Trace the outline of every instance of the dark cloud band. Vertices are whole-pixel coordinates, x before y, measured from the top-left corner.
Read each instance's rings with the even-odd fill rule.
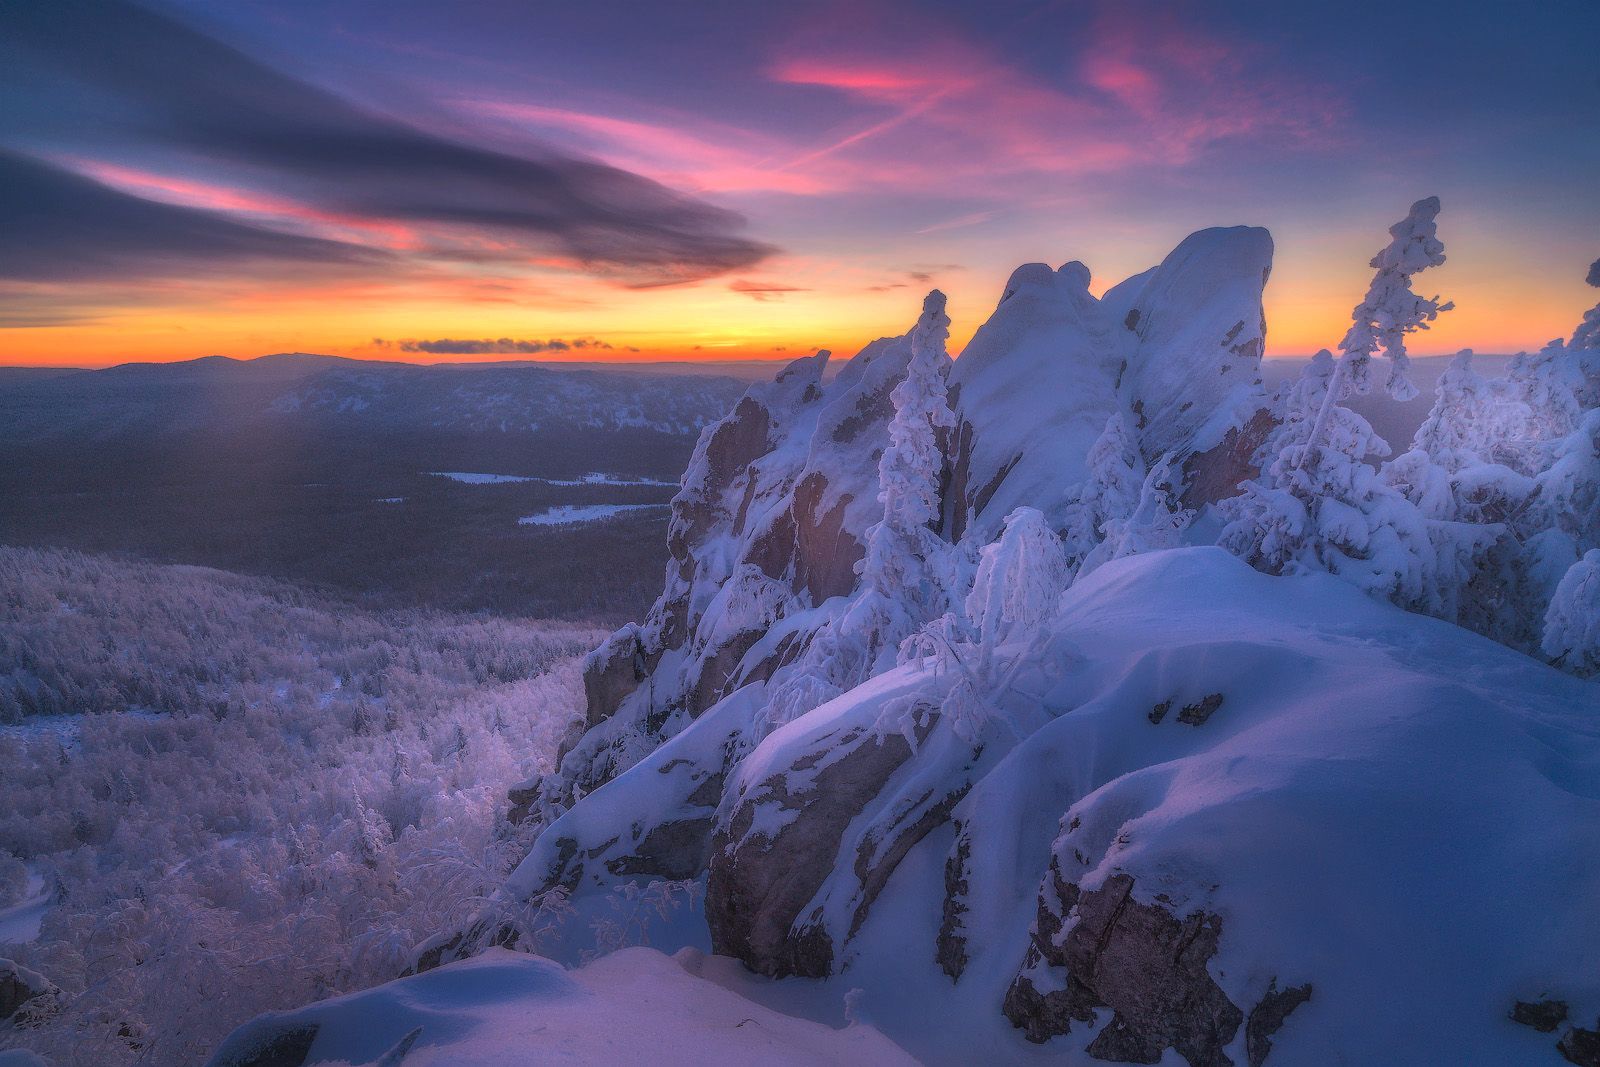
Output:
[[[0,148],[0,260],[0,278],[24,281],[116,280],[130,274],[178,274],[218,261],[315,265],[376,265],[388,255],[355,245],[283,233],[234,221],[218,214],[146,200],[118,191],[70,171]]]
[[[78,150],[115,143],[145,151],[153,145],[199,157],[202,166],[236,170],[318,210],[406,224],[436,224],[491,237],[509,247],[509,261],[556,257],[574,267],[637,287],[684,282],[740,269],[762,260],[772,249],[741,234],[742,218],[626,171],[547,150],[535,158],[509,155],[437,135],[357,107],[336,95],[286,75],[177,21],[122,0],[52,0],[48,3],[0,3],[0,90],[8,102],[0,111],[0,132]]]
[[[584,337],[567,340],[553,338],[548,340],[502,338],[496,339],[407,339],[395,341],[375,337],[374,346],[382,348],[395,348],[402,352],[440,354],[531,354],[590,349],[613,349],[611,344],[595,338]]]

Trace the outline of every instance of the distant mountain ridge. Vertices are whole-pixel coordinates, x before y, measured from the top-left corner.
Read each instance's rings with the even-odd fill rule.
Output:
[[[692,434],[719,417],[744,390],[746,382],[731,375],[671,373],[640,370],[556,369],[549,364],[515,363],[428,366],[304,353],[280,353],[245,361],[217,355],[175,363],[130,363],[94,371],[0,377],[0,439],[12,444],[44,441],[67,436],[99,439],[134,433],[228,430],[255,423],[358,421],[373,429],[528,432],[574,427],[597,429],[637,428],[678,435]]]

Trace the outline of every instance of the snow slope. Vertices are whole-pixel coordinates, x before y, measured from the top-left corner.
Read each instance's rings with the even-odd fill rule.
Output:
[[[242,1064],[276,1041],[303,1053],[297,1062],[324,1064],[371,1064],[399,1045],[405,1067],[510,1067],[517,1064],[649,1063],[662,1065],[737,1064],[871,1064],[889,1066],[916,1062],[868,1025],[837,1029],[768,1010],[698,976],[699,956],[690,950],[671,957],[647,948],[629,948],[571,972],[544,958],[498,950],[425,974],[292,1012],[268,1014],[237,1030],[209,1061],[213,1067]]]
[[[1272,989],[1313,988],[1275,1037],[1272,1064],[1537,1062],[1552,1059],[1554,1039],[1506,1020],[1514,1001],[1559,996],[1581,1023],[1600,1014],[1600,978],[1591,965],[1600,930],[1592,889],[1600,883],[1600,691],[1458,628],[1381,605],[1331,577],[1264,577],[1217,548],[1163,551],[1109,563],[1070,590],[1043,648],[1009,650],[1029,658],[976,745],[963,742],[935,715],[910,754],[892,709],[920,698],[936,708],[952,679],[912,663],[882,675],[772,733],[736,766],[717,815],[708,903],[712,945],[761,971],[822,977],[824,984],[725,979],[783,1009],[837,1019],[845,992],[860,987],[855,1010],[928,1063],[1031,1055],[1020,1025],[1047,1040],[1040,1053],[1082,1052],[1116,1013],[1135,1034],[1154,1032],[1136,994],[1083,974],[1099,1003],[1082,1026],[1036,1002],[1066,980],[1060,953],[1074,925],[1068,901],[1120,890],[1162,922],[1214,925],[1221,933],[1199,970],[1217,989],[1184,987],[1197,974],[1165,976],[1192,1000],[1216,997],[1220,1023],[1175,1016],[1202,1050],[1190,1063],[1247,1062],[1245,1018]],[[759,698],[743,690],[551,825],[542,843],[636,840],[685,804],[676,778],[735,735]],[[1162,953],[1131,930],[1095,972],[1161,969]],[[518,893],[545,877],[550,854],[539,848],[511,882]]]

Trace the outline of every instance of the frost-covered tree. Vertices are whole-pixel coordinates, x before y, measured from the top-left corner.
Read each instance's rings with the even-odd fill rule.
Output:
[[[1600,303],[1586,312],[1568,344],[1569,348],[1581,351],[1600,351]],[[1596,260],[1591,266],[1586,279],[1589,285],[1600,287],[1600,260]],[[1600,390],[1600,383],[1596,383],[1595,387]],[[1600,405],[1600,399],[1595,402]]]
[[[1552,463],[1536,477],[1534,498],[1530,508],[1542,527],[1558,530],[1570,537],[1583,549],[1600,546],[1600,407],[1585,413],[1575,430],[1552,446]]]
[[[982,550],[972,588],[965,599],[965,610],[978,638],[980,670],[987,672],[997,646],[1014,635],[1028,631],[1053,614],[1071,576],[1062,544],[1039,510],[1022,506],[1007,516],[1005,529],[1000,539]]]
[[[1075,569],[1104,538],[1104,527],[1109,520],[1127,518],[1137,506],[1144,473],[1141,459],[1124,413],[1120,409],[1108,417],[1105,427],[1087,454],[1088,475],[1083,487],[1067,514],[1064,551],[1070,565]]]
[[[1083,560],[1078,576],[1086,575],[1107,562],[1132,555],[1178,547],[1182,542],[1182,534],[1194,517],[1194,512],[1177,505],[1177,488],[1173,470],[1176,458],[1169,453],[1151,467],[1143,479],[1135,506],[1125,517],[1109,519],[1105,524],[1103,541]]]
[[[1217,542],[1268,574],[1326,571],[1348,580],[1369,593],[1411,607],[1429,608],[1435,598],[1437,559],[1422,512],[1409,499],[1383,481],[1367,457],[1388,455],[1389,448],[1362,417],[1337,403],[1323,408],[1326,421],[1319,441],[1287,444],[1260,478],[1245,484],[1243,494],[1224,503],[1220,510],[1228,521]]]
[[[1600,674],[1600,549],[1592,549],[1570,567],[1558,585],[1545,615],[1541,649],[1557,666],[1584,677]]]
[[[900,661],[921,663],[950,682],[936,708],[921,697],[893,703],[885,712],[884,727],[902,733],[912,745],[935,709],[960,739],[974,744],[1013,689],[1018,671],[1037,661],[1037,653],[1050,632],[1045,623],[1055,614],[1071,576],[1062,544],[1039,510],[1020,506],[1009,515],[999,540],[982,548],[962,613],[948,612],[921,628],[901,645]]]
[[[1407,375],[1409,360],[1405,345],[1406,334],[1423,329],[1454,304],[1440,302],[1439,297],[1423,298],[1412,290],[1412,277],[1424,269],[1445,263],[1444,247],[1437,237],[1436,218],[1441,208],[1437,196],[1414,202],[1407,217],[1389,229],[1393,240],[1369,264],[1377,270],[1365,298],[1352,312],[1352,325],[1339,347],[1345,355],[1349,387],[1359,394],[1370,390],[1370,360],[1380,350],[1392,363],[1386,389],[1396,400],[1409,400],[1418,394]]]
[[[1461,350],[1437,382],[1435,401],[1428,415],[1414,435],[1412,448],[1426,453],[1434,462],[1451,473],[1476,460],[1484,438],[1483,423],[1492,404],[1488,382],[1472,368],[1472,350]]]
[[[1436,196],[1414,203],[1408,216],[1389,229],[1393,240],[1370,261],[1376,272],[1365,297],[1352,311],[1352,324],[1339,346],[1342,353],[1308,439],[1315,443],[1325,431],[1335,406],[1352,394],[1364,394],[1370,391],[1372,357],[1381,351],[1392,363],[1386,390],[1397,400],[1410,400],[1418,394],[1407,375],[1409,360],[1404,343],[1407,334],[1422,329],[1454,305],[1418,296],[1410,287],[1415,273],[1444,262],[1444,247],[1437,237],[1436,217],[1441,207]]]
[[[926,296],[922,313],[910,336],[911,354],[905,377],[892,392],[895,414],[889,425],[889,442],[879,463],[879,499],[884,508],[884,518],[870,529],[862,576],[885,596],[925,605],[931,596],[927,560],[935,547],[931,526],[938,517],[939,489],[943,458],[936,433],[954,426],[954,415],[949,405],[945,383],[951,361],[945,349],[951,323],[945,312],[945,295],[935,289]]]
[[[910,336],[911,353],[905,377],[891,394],[895,412],[889,424],[889,442],[879,462],[879,499],[884,509],[883,518],[867,530],[865,556],[859,568],[867,591],[858,603],[853,626],[869,638],[869,659],[896,646],[904,636],[927,619],[942,613],[946,605],[941,556],[946,546],[932,528],[939,515],[940,483],[944,459],[937,434],[954,426],[954,414],[948,403],[946,380],[951,361],[945,348],[950,326],[943,293],[935,289],[925,297],[922,313]]]

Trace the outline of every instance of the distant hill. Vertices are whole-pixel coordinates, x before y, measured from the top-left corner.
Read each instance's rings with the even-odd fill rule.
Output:
[[[360,423],[371,429],[528,432],[574,427],[602,430],[632,428],[688,436],[722,415],[743,390],[746,382],[730,375],[607,369],[571,369],[531,363],[425,366],[301,353],[283,353],[243,361],[217,355],[175,363],[126,364],[95,371],[0,374],[0,438],[12,444],[64,438],[106,439],[124,435],[243,428],[254,424],[296,422]]]

